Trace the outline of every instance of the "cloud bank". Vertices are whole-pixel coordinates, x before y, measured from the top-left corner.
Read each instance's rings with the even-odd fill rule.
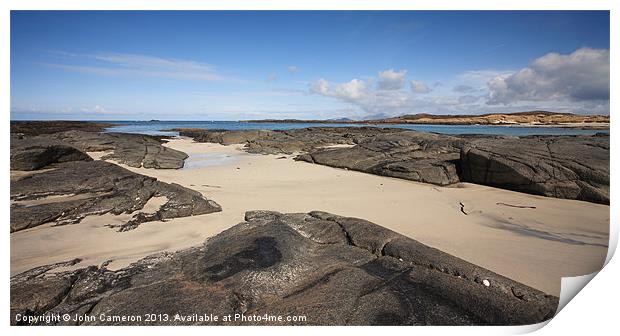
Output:
[[[536,59],[526,67],[516,71],[500,70],[471,70],[457,75],[451,80],[456,83],[449,89],[443,89],[441,84],[430,87],[421,80],[410,79],[410,90],[405,89],[408,71],[389,69],[378,72],[376,89],[371,84],[375,79],[362,80],[355,78],[345,83],[334,83],[322,78],[310,84],[310,93],[332,98],[356,107],[364,115],[384,114],[390,116],[419,113],[452,114],[504,113],[539,109],[586,114],[609,114],[610,79],[609,74],[609,50],[599,49],[581,48],[569,54],[550,53]]]
[[[394,71],[393,69],[387,69],[389,70],[381,71],[378,75],[379,79],[378,86],[380,90],[397,90],[402,89],[405,83],[405,79],[407,72],[407,70]]]
[[[610,55],[609,50],[581,48],[568,55],[563,55],[556,53],[549,53],[533,61],[529,66],[509,75],[497,76],[488,83],[490,92],[487,103],[491,105],[500,104],[506,105],[514,102],[525,101],[539,102],[544,101],[571,101],[576,102],[609,100],[610,92]]]

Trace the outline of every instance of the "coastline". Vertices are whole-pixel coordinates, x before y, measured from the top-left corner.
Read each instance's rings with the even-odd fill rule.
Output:
[[[461,122],[386,122],[364,121],[340,121],[318,120],[239,120],[240,123],[271,123],[292,124],[296,123],[317,124],[342,124],[344,128],[348,125],[362,125],[383,126],[387,127],[394,126],[415,125],[432,126],[487,126],[496,127],[494,126],[505,127],[556,128],[570,128],[588,130],[610,130],[610,123],[596,123],[598,122],[588,123],[579,122],[571,123],[553,123],[549,124],[533,123],[489,123],[485,124]]]
[[[93,215],[78,225],[52,227],[47,225],[11,234],[11,273],[73,257],[84,257],[80,267],[86,264],[100,264],[114,258],[108,267],[118,269],[144,256],[159,251],[173,251],[200,244],[204,239],[240,222],[246,210],[265,209],[286,212],[306,212],[317,210],[366,219],[498,273],[554,295],[559,293],[558,277],[590,273],[599,269],[605,257],[609,214],[608,206],[578,201],[549,198],[465,183],[452,187],[442,187],[293,161],[290,156],[250,154],[240,151],[241,146],[200,143],[184,138],[171,140],[164,145],[187,153],[189,162],[204,155],[223,158],[224,162],[201,167],[199,163],[191,169],[167,170],[124,167],[135,172],[155,177],[164,182],[173,182],[198,191],[220,202],[223,209],[221,213],[172,219],[165,222],[146,223],[134,230],[120,233],[103,226],[105,222],[121,219]],[[511,204],[536,206],[536,210],[506,206]],[[468,214],[464,216],[458,203],[463,203]],[[102,153],[90,153],[96,160]],[[581,223],[593,223],[585,229]],[[81,236],[80,242],[75,242],[74,236]],[[559,224],[558,218],[567,218]],[[33,244],[37,240],[46,244]]]

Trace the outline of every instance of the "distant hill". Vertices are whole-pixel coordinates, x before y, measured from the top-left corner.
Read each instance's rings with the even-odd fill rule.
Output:
[[[494,113],[475,115],[447,115],[417,114],[404,115],[400,116],[376,119],[354,120],[345,118],[322,120],[278,119],[252,120],[246,122],[296,123],[341,123],[345,124],[349,123],[376,124],[435,124],[458,125],[551,125],[569,124],[598,123],[608,124],[610,120],[609,116],[595,115],[588,116],[569,113],[536,110],[511,113]]]
[[[334,122],[352,122],[355,120],[348,118],[336,118],[334,119],[328,119],[325,121]]]
[[[578,115],[569,113],[542,111],[530,111],[511,113],[493,113],[477,115],[442,115],[420,114],[406,115],[390,118],[368,121],[375,123],[401,123],[424,124],[454,124],[465,125],[469,124],[492,125],[520,124],[543,125],[554,125],[568,123],[609,123],[609,116],[604,116],[596,115],[592,116]]]

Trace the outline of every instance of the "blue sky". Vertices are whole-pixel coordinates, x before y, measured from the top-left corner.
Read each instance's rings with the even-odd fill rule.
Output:
[[[54,11],[12,11],[11,16],[11,119],[190,120],[232,120],[258,118],[356,118],[411,113],[464,114],[548,109],[590,114],[609,114],[609,12],[579,11],[531,12],[430,12],[426,11],[370,12],[308,12],[266,11],[260,12]]]

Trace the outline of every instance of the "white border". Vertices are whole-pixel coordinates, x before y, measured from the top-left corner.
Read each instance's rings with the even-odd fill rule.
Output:
[[[64,9],[99,10],[103,9],[144,10],[193,10],[256,9],[267,10],[271,9],[292,10],[308,9],[319,10],[498,10],[582,10],[586,9],[611,10],[611,64],[611,112],[617,108],[618,77],[617,56],[620,37],[618,30],[620,22],[619,1],[607,0],[505,0],[499,1],[487,0],[435,0],[431,1],[377,0],[313,0],[265,0],[261,1],[243,0],[217,1],[179,0],[175,1],[153,0],[128,0],[122,1],[89,0],[85,1],[69,0],[48,1],[44,0],[2,0],[0,4],[0,39],[3,43],[0,72],[1,80],[0,103],[3,108],[3,119],[0,131],[3,140],[2,153],[5,176],[1,181],[4,192],[2,199],[3,218],[9,218],[9,139],[10,93],[8,85],[10,81],[9,45],[10,33],[10,10],[57,10]],[[454,333],[469,335],[492,334],[520,334],[539,329],[544,323],[536,326],[516,327],[422,327],[413,329],[400,327],[292,327],[269,328],[265,327],[247,327],[239,328],[213,327],[208,329],[191,327],[161,327],[157,328],[139,327],[113,328],[108,327],[92,328],[11,328],[5,331],[6,335],[38,334],[63,335],[83,334],[106,335],[113,333],[147,333],[157,335],[168,335],[172,333],[195,334],[214,333],[265,334],[284,335],[295,334],[312,335],[319,333],[336,333],[375,334],[380,332],[409,334],[419,332],[436,335],[450,335]],[[606,266],[583,291],[554,318],[539,333],[550,335],[582,333],[601,333],[616,330],[618,283],[620,266],[616,259]],[[8,328],[9,320],[9,233],[6,229],[3,241],[2,274],[5,282],[1,290],[5,300],[0,313],[0,320],[4,321],[2,328]],[[607,262],[609,262],[617,245],[618,235],[618,207],[613,195],[610,218],[611,226],[611,239]],[[611,171],[620,166],[616,148],[619,144],[614,135],[620,132],[616,124],[612,121],[611,154]],[[618,189],[618,180],[612,175],[611,194],[616,196]]]

